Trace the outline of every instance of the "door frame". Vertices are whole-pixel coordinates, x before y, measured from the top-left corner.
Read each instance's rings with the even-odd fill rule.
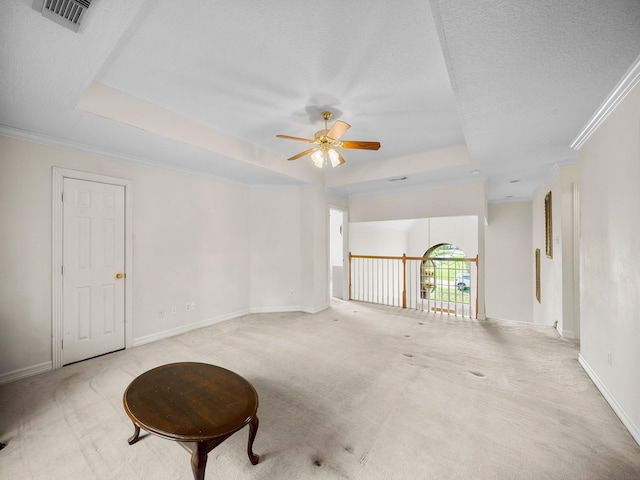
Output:
[[[342,233],[343,272],[342,277],[342,300],[350,300],[349,271],[349,233],[348,229],[349,213],[348,208],[336,204],[328,203],[326,215],[326,232],[327,264],[327,279],[331,279],[331,256],[330,247],[331,243],[330,220],[331,210],[339,211],[343,214]],[[327,300],[329,305],[331,300],[331,286],[327,283]]]
[[[63,352],[62,348],[63,330],[63,281],[62,277],[63,243],[63,208],[62,195],[65,177],[81,180],[115,185],[124,187],[125,201],[125,223],[124,227],[125,237],[125,290],[124,295],[125,347],[129,349],[132,345],[133,327],[133,269],[132,256],[133,234],[133,181],[131,180],[63,168],[53,167],[52,174],[52,313],[52,368],[57,369],[63,367]]]

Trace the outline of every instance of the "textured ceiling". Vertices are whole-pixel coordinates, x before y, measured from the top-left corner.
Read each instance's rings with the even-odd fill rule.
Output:
[[[380,0],[362,2],[289,0],[232,2],[191,0],[94,0],[79,34],[63,28],[33,9],[31,0],[6,4],[0,22],[0,123],[5,134],[46,137],[124,158],[195,174],[211,176],[245,184],[303,185],[325,175],[325,185],[335,192],[351,195],[485,180],[490,201],[531,198],[557,164],[575,163],[576,155],[568,146],[640,53],[640,0],[545,1],[407,0],[397,4]],[[310,138],[322,125],[319,113],[326,108],[352,126],[343,139],[381,141],[380,151],[343,150],[347,163],[333,170],[317,171],[307,156],[290,163],[285,159],[307,148],[305,143],[276,139],[275,133]]]

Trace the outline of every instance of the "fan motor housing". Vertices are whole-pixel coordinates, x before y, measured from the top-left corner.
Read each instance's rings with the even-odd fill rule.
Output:
[[[321,144],[326,143],[331,143],[331,141],[327,135],[329,131],[330,130],[324,129],[315,133],[315,141]]]

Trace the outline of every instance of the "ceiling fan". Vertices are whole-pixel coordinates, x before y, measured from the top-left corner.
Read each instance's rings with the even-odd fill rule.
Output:
[[[287,159],[290,161],[295,160],[306,155],[311,154],[311,158],[314,164],[320,168],[329,163],[334,167],[338,166],[346,162],[336,148],[360,149],[369,150],[378,150],[380,147],[380,142],[339,140],[342,136],[350,127],[348,123],[338,120],[335,123],[329,130],[328,127],[328,121],[331,117],[332,113],[328,111],[323,111],[321,115],[325,123],[325,128],[316,132],[313,140],[309,139],[284,135],[277,135],[275,137],[294,140],[315,144],[315,146]]]

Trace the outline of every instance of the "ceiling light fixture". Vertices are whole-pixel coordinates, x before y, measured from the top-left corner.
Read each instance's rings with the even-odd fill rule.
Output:
[[[330,163],[333,168],[341,164],[340,157],[337,151],[336,151],[325,144],[321,144],[320,148],[314,152],[311,156],[311,158],[315,166],[319,168],[322,168]]]
[[[310,139],[285,135],[276,135],[276,137],[281,138],[300,141],[317,145],[316,146],[287,159],[290,161],[295,160],[306,155],[310,154],[314,165],[319,168],[330,164],[335,167],[345,163],[345,160],[336,148],[358,149],[371,150],[377,150],[381,147],[379,142],[361,141],[339,141],[342,136],[350,127],[350,125],[340,120],[336,121],[331,129],[328,128],[328,121],[332,115],[330,111],[325,111],[321,114],[324,121],[325,128],[316,132],[314,139]]]

